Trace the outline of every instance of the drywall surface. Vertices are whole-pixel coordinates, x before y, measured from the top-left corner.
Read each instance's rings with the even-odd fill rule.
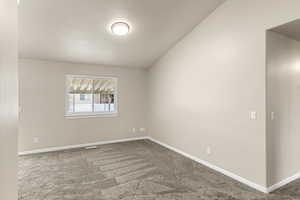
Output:
[[[139,131],[139,128],[145,128],[145,70],[138,69],[97,66],[82,64],[77,64],[32,60],[21,60],[19,64],[20,66],[20,103],[22,110],[20,115],[19,146],[19,151],[24,151],[44,148],[91,143],[110,140],[122,139],[146,135],[146,132]],[[118,105],[119,113],[117,117],[104,117],[80,119],[67,119],[64,117],[65,113],[65,74],[81,75],[112,76],[118,78]],[[34,138],[38,138],[39,142],[34,144]],[[132,128],[136,128],[136,132],[132,132]]]
[[[268,32],[267,37],[267,75],[268,79],[267,86],[267,110],[268,115],[267,119],[268,161],[268,185],[270,186],[279,182],[300,172],[300,162],[299,157],[300,151],[300,147],[299,143],[300,139],[300,71],[300,42],[274,32]]]
[[[264,187],[267,185],[266,160],[266,73],[266,30],[275,26],[300,18],[300,1],[294,0],[254,0],[250,1],[228,0],[162,57],[149,69],[148,88],[148,132],[153,138],[183,151],[249,180]],[[257,120],[249,120],[250,111],[257,111]]]
[[[17,55],[17,1],[7,0],[1,0],[0,3],[0,200],[17,200],[17,131],[18,109],[18,100]]]

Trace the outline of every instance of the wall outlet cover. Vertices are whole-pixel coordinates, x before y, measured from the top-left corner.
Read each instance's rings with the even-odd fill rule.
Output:
[[[39,138],[35,137],[33,139],[34,144],[35,143],[39,143]]]
[[[257,112],[255,111],[251,111],[250,114],[250,120],[257,120]]]
[[[209,145],[206,149],[206,152],[209,156],[211,153],[211,147]]]
[[[145,132],[147,130],[144,128],[140,128],[140,132]]]

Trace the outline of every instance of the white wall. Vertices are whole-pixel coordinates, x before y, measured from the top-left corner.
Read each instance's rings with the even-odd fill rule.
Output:
[[[300,71],[300,42],[274,32],[268,32],[267,39],[267,74],[268,80],[267,84],[268,116],[267,120],[268,140],[268,184],[272,185],[281,181],[300,172],[300,162],[299,158],[300,152],[300,147],[299,143],[300,139]],[[271,112],[275,114],[272,121]]]
[[[300,18],[300,0],[253,0],[249,1],[233,0],[228,0],[157,62],[149,71],[148,88],[149,86],[148,132],[154,138],[227,170],[263,186],[267,186],[266,159],[266,118],[265,114],[266,106],[265,72],[266,68],[266,29]],[[249,120],[249,114],[252,110],[258,112],[258,119],[253,121]],[[211,146],[211,155],[206,154],[206,146]]]
[[[65,63],[33,60],[21,60],[19,64],[20,72],[20,103],[23,110],[20,116],[19,139],[19,151],[24,151],[52,147],[80,144],[142,136],[146,135],[146,132],[140,132],[139,128],[145,128],[145,70],[139,69],[127,68],[109,67],[93,65]],[[65,109],[65,74],[94,75],[106,75],[118,77],[119,117],[106,117],[82,119],[64,119]],[[34,137],[39,138],[39,143],[32,142]],[[134,126],[137,130],[135,134],[131,131]]]
[[[0,200],[17,200],[17,180],[16,176],[17,170],[17,131],[18,109],[18,96],[17,65],[17,1],[7,0],[1,0],[0,3]]]

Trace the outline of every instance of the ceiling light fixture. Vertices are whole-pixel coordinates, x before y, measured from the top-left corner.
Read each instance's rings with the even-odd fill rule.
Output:
[[[128,23],[124,22],[116,22],[111,25],[111,29],[112,33],[119,36],[123,36],[129,33],[130,29],[130,27]]]

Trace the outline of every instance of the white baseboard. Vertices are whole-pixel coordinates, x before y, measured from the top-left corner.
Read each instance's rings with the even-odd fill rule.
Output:
[[[195,157],[180,150],[171,146],[156,140],[150,137],[149,139],[154,142],[171,150],[182,155],[199,163],[203,165],[221,173],[244,184],[253,188],[264,193],[268,193],[268,189],[265,187],[250,181],[246,179],[231,172],[216,166],[208,162]]]
[[[270,193],[290,183],[300,178],[300,172],[296,174],[281,181],[273,185],[268,188],[268,193]]]
[[[143,136],[145,137],[136,137],[123,139],[107,141],[103,141],[99,142],[82,144],[65,146],[60,147],[56,147],[46,148],[34,150],[29,151],[19,152],[18,155],[27,155],[41,153],[52,152],[65,150],[78,148],[82,148],[91,146],[95,146],[99,145],[108,144],[118,143],[132,141],[148,139],[150,138],[147,136]]]
[[[221,173],[248,186],[253,188],[264,193],[269,193],[295,180],[300,178],[300,173],[294,175],[268,188],[255,183],[244,178],[224,169],[214,165],[208,162],[186,153],[185,152],[171,146],[167,144],[163,143],[148,136],[144,136],[142,137],[136,137],[116,140],[96,142],[94,143],[90,143],[74,145],[65,146],[59,147],[55,147],[40,149],[29,151],[19,152],[18,155],[27,155],[41,153],[52,152],[66,150],[70,149],[81,148],[106,144],[109,144],[125,142],[141,140],[145,140],[146,139],[151,140],[151,141],[167,148],[188,158],[193,160],[203,165]]]

